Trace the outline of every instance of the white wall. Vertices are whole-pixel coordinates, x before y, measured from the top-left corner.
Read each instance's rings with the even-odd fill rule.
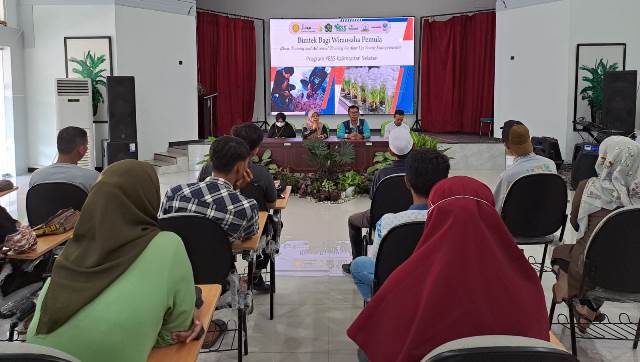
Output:
[[[168,142],[197,139],[197,72],[195,26],[195,17],[122,6],[115,6],[115,20],[118,39],[116,44],[118,55],[118,75],[135,75],[136,87],[137,128],[140,160],[151,159],[154,152],[166,150]],[[183,65],[177,64],[181,60]]]
[[[416,68],[415,78],[418,79],[417,71],[419,62],[418,55],[420,31],[419,17],[423,16],[495,8],[496,0],[406,0],[391,2],[383,0],[273,0],[198,0],[198,7],[211,10],[266,19],[266,47],[269,48],[268,18],[325,18],[348,17],[361,17],[416,16],[416,58],[415,62]],[[256,106],[254,110],[254,120],[262,120],[265,107],[264,87],[262,83],[256,91]],[[333,128],[348,117],[344,116],[324,116],[322,121]],[[372,128],[379,128],[380,124],[390,117],[367,115],[366,117]],[[267,53],[267,64],[263,64],[257,75],[257,81],[262,82],[265,74],[269,74],[269,61]],[[299,116],[292,116],[287,119],[300,126],[304,123],[305,117]],[[257,25],[256,29],[258,50],[259,55],[262,48],[262,34]],[[407,121],[411,124],[416,117],[408,116]],[[262,58],[257,58],[258,64],[262,64]],[[273,117],[269,115],[269,121],[273,123]],[[417,103],[417,82],[415,91]],[[271,81],[266,78],[266,84]]]
[[[531,136],[549,136],[559,139],[561,149],[565,149],[565,142],[567,130],[568,93],[566,92],[569,75],[570,60],[569,49],[570,26],[569,21],[570,7],[567,2],[553,2],[553,3],[498,12],[497,17],[495,103],[496,136],[500,137],[500,126],[509,119],[522,120],[530,129]]]
[[[34,47],[26,48],[25,53],[26,103],[28,118],[28,124],[29,166],[47,165],[54,161],[57,153],[56,148],[56,118],[54,78],[65,78],[64,36],[112,36],[112,43],[115,39],[115,11],[113,5],[33,5],[33,27]],[[112,49],[114,64],[117,64],[115,49]]]
[[[564,159],[570,163],[574,144],[581,138],[572,128],[576,51],[578,43],[617,43],[622,42],[627,44],[627,70],[640,70],[640,23],[637,19],[640,9],[640,0],[614,0],[610,1],[590,0],[561,0],[561,1],[498,12],[497,20],[496,73],[496,122],[500,124],[510,118],[523,119],[532,131],[532,135],[558,137]],[[640,112],[636,112],[636,127],[640,129]],[[508,60],[510,55],[516,55],[515,61]]]

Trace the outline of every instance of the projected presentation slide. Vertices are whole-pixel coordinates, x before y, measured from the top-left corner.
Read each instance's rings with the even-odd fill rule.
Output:
[[[393,114],[397,108],[410,114],[414,112],[414,17],[390,18],[296,19],[270,19],[271,83],[271,113],[284,112],[290,114],[302,114],[315,109],[322,114],[347,114],[348,106],[357,105],[363,114]]]

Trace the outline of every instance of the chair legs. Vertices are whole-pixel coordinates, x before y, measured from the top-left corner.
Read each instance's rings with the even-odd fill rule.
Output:
[[[633,348],[634,350],[637,349],[639,341],[640,341],[640,320],[639,320],[634,341]]]
[[[576,332],[575,329],[576,329],[575,322],[575,307],[572,301],[570,300],[566,302],[566,303],[569,309],[569,313],[570,327],[571,336],[572,352],[573,356],[577,358]]]
[[[541,262],[540,266],[539,277],[541,281],[543,276],[545,265],[546,260],[546,256],[548,249],[548,245],[550,244],[546,243],[548,244],[544,244],[544,248]]]
[[[243,330],[242,326],[243,322],[243,308],[239,307],[238,310],[237,337],[238,335],[237,343],[238,357],[238,361],[241,362],[243,357]]]

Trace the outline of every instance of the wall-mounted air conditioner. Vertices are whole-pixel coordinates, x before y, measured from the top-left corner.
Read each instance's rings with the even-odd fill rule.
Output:
[[[56,110],[57,114],[56,123],[56,133],[61,129],[70,126],[74,126],[82,128],[88,133],[88,150],[85,156],[77,165],[87,168],[94,169],[96,164],[95,157],[95,147],[92,104],[92,92],[90,80],[86,79],[74,79],[64,78],[55,80],[56,92]]]

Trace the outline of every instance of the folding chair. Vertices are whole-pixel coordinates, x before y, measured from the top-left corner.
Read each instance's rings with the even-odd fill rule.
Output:
[[[26,343],[14,342],[0,342],[0,361],[23,362],[79,362],[79,360],[61,351],[48,347]]]
[[[629,207],[614,211],[599,223],[591,236],[585,258],[581,291],[575,296],[571,296],[565,303],[569,310],[568,327],[571,333],[572,349],[573,355],[577,357],[575,314],[575,305],[582,299],[596,300],[603,303],[607,301],[622,303],[640,303],[640,264],[638,260],[640,253],[640,243],[636,240],[640,231],[640,207]],[[640,320],[636,325],[627,314],[621,314],[618,322],[611,322],[607,316],[602,323],[594,322],[589,329],[578,338],[587,339],[600,339],[633,341],[633,349],[637,349],[640,338]],[[556,305],[552,299],[549,317],[550,324],[552,324]],[[558,322],[563,326],[567,329],[567,322]]]
[[[549,173],[538,173],[523,176],[516,180],[510,187],[505,198],[501,213],[502,218],[518,245],[545,245],[540,265],[539,274],[540,280],[545,270],[545,262],[549,244],[555,241],[554,234],[560,229],[559,242],[560,244],[563,240],[567,219],[567,185],[560,175]],[[532,265],[538,264],[534,258]]]
[[[34,227],[39,225],[45,222],[59,211],[66,208],[71,208],[80,211],[88,195],[84,190],[74,184],[63,182],[53,182],[49,183],[43,183],[35,185],[27,191],[26,202],[26,208],[29,224]]]
[[[391,213],[396,213],[407,210],[413,204],[413,199],[411,193],[406,187],[404,179],[405,174],[395,174],[386,177],[380,181],[375,190],[372,200],[370,210],[370,220],[368,233],[363,238],[363,247],[364,255],[367,255],[367,246],[372,244],[372,236],[377,223],[384,214]]]
[[[411,256],[424,231],[424,227],[425,221],[421,222],[410,222],[398,225],[389,230],[381,241],[376,260],[374,273],[373,290],[373,295],[377,292],[385,281],[392,273],[393,271]]]
[[[449,342],[435,349],[424,358],[422,362],[481,362],[485,361],[498,362],[579,362],[576,358],[567,352],[558,348],[549,342],[531,338],[514,336],[482,336],[465,338]]]

